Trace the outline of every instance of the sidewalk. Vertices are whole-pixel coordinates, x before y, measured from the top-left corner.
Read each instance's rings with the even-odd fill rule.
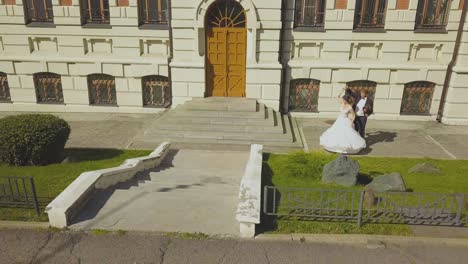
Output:
[[[80,263],[84,264],[89,263],[109,264],[130,263],[192,264],[231,263],[247,264],[334,263],[390,264],[399,263],[415,263],[419,264],[436,263],[456,264],[465,262],[468,257],[468,246],[441,243],[376,241],[337,243],[309,242],[310,240],[300,241],[274,240],[232,240],[195,237],[200,239],[184,239],[174,236],[166,236],[153,233],[132,233],[94,234],[79,232],[55,232],[24,230],[14,230],[0,229],[0,258],[2,264],[17,263]]]
[[[367,131],[366,129],[368,149],[362,152],[361,155],[391,157],[428,157],[438,159],[468,159],[468,126],[449,126],[434,122],[394,121],[368,120]],[[333,123],[333,120],[296,118],[309,150],[316,150],[321,149],[319,142],[320,135]]]

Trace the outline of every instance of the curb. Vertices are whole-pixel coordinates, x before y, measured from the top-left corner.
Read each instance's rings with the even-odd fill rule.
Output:
[[[47,222],[31,222],[13,221],[0,221],[0,228],[13,229],[48,229],[49,227],[49,223]]]
[[[417,243],[440,244],[455,246],[468,246],[468,238],[448,238],[403,236],[379,235],[344,235],[322,234],[262,234],[255,237],[255,240],[264,241],[290,241],[312,243],[321,243],[344,244],[362,244],[366,245],[373,244],[377,242],[392,243],[402,244],[407,243]]]

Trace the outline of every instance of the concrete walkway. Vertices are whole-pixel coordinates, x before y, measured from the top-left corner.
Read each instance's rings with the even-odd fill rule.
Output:
[[[94,235],[85,233],[65,232],[51,233],[28,230],[0,230],[0,260],[1,264],[20,263],[43,263],[72,264],[76,263],[87,264],[110,264],[149,263],[172,264],[209,264],[213,263],[228,264],[326,264],[330,263],[391,264],[409,263],[422,264],[456,264],[465,263],[468,258],[468,251],[466,246],[453,246],[442,243],[438,244],[418,243],[395,243],[373,244],[348,243],[344,244],[336,243],[305,243],[289,241],[262,241],[240,240],[206,239],[184,239],[154,234],[116,234]]]
[[[239,186],[250,152],[191,150],[173,150],[168,156],[161,167],[156,170],[144,173],[132,180],[113,189],[99,191],[82,211],[70,228],[83,229],[96,229],[142,231],[183,232],[200,232],[208,234],[239,236],[239,224],[235,218],[238,202]]]

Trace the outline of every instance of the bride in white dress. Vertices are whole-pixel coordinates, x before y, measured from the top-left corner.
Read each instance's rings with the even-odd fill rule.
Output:
[[[341,104],[339,116],[331,127],[320,136],[320,145],[327,151],[346,154],[356,154],[366,147],[366,143],[365,141],[354,128],[353,122],[354,124],[355,113],[352,107],[354,100],[353,96],[347,95],[340,97],[345,89],[336,97]]]

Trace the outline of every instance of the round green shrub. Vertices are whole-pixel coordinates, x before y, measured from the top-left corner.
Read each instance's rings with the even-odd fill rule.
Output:
[[[22,115],[10,116],[0,119],[0,163],[5,163],[11,165],[21,166],[30,165],[42,165],[58,161],[62,153],[70,133],[70,127],[66,121],[58,117],[47,114],[24,114]]]

